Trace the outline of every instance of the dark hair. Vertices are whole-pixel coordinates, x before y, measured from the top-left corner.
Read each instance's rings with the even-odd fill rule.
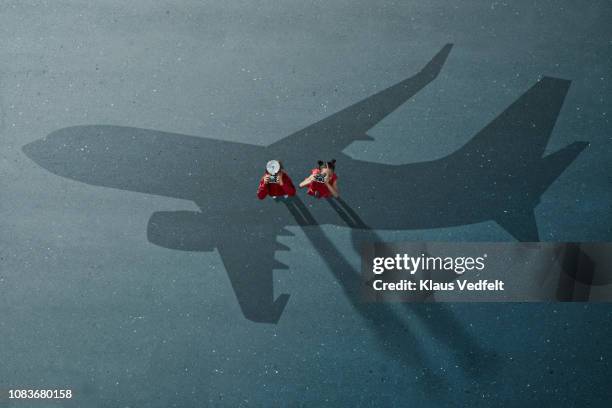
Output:
[[[334,159],[330,160],[332,161],[325,162],[321,160],[318,160],[318,165],[319,169],[324,168],[322,167],[327,167],[333,170],[335,170],[335,166],[336,160]]]

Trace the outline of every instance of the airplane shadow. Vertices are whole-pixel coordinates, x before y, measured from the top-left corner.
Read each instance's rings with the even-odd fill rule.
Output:
[[[289,298],[289,294],[274,295],[274,273],[287,267],[274,259],[276,250],[290,250],[276,241],[277,236],[290,233],[285,228],[298,224],[340,284],[347,298],[376,334],[385,350],[407,364],[426,367],[425,355],[413,332],[396,313],[396,308],[386,304],[366,304],[359,302],[361,278],[326,236],[319,225],[346,225],[352,228],[353,243],[379,240],[374,230],[409,230],[459,226],[494,220],[520,241],[539,241],[539,235],[533,210],[546,190],[587,146],[586,142],[576,142],[544,157],[545,150],[571,81],[545,77],[526,92],[460,149],[443,159],[397,166],[355,160],[340,152],[355,140],[369,140],[368,130],[437,77],[451,48],[448,44],[417,74],[269,146],[260,146],[137,128],[101,125],[79,126],[60,129],[23,147],[23,152],[31,159],[52,173],[92,185],[189,200],[197,204],[201,211],[160,211],[152,215],[147,226],[147,239],[152,243],[168,249],[209,252],[218,249],[244,317],[255,322],[278,323]],[[317,205],[312,214],[298,198],[289,204],[286,211],[270,199],[259,201],[253,196],[265,163],[272,158],[280,158],[291,175],[305,173],[315,159],[336,157],[342,176],[342,200],[330,200],[329,206]],[[456,352],[456,356],[462,366],[480,373],[491,367],[491,359],[475,357],[482,352],[446,305],[403,305],[424,323],[431,334]],[[438,374],[430,373],[428,383],[435,394],[439,386]]]
[[[25,145],[22,150],[31,159],[52,173],[93,185],[189,200],[197,204],[201,212],[165,211],[153,213],[147,227],[147,239],[164,248],[192,251],[219,251],[242,311],[246,318],[258,322],[277,323],[289,298],[287,293],[274,298],[274,271],[287,268],[273,258],[275,250],[289,250],[276,242],[276,236],[288,233],[285,227],[294,225],[298,217],[280,212],[269,199],[261,201],[252,198],[263,164],[272,157],[281,158],[290,174],[304,173],[318,157],[336,157],[342,173],[342,195],[359,209],[359,217],[339,200],[333,212],[316,208],[316,219],[322,224],[348,225],[359,230],[362,224],[377,230],[389,229],[396,230],[426,229],[464,225],[494,220],[520,241],[539,241],[539,235],[533,210],[543,193],[587,145],[578,141],[544,157],[544,152],[571,81],[544,77],[455,153],[438,160],[397,166],[354,160],[340,152],[353,141],[368,139],[367,131],[436,78],[453,46],[449,44],[442,48],[420,72],[268,146],[260,146],[130,127],[98,125],[69,127],[53,132],[43,139]]]
[[[297,196],[284,201],[291,213],[295,216],[305,235],[335,278],[341,285],[342,290],[354,309],[359,313],[379,339],[385,351],[394,359],[408,366],[421,368],[421,380],[425,388],[430,391],[439,390],[446,379],[430,367],[434,365],[434,361],[429,361],[422,345],[427,343],[427,333],[420,333],[408,324],[406,318],[416,315],[421,323],[435,340],[445,345],[453,354],[457,363],[465,373],[475,377],[485,376],[491,373],[498,362],[493,353],[487,352],[468,334],[446,304],[422,304],[402,303],[407,313],[403,314],[389,303],[367,303],[361,296],[364,283],[359,271],[355,269],[327,236],[307,207]],[[383,242],[376,232],[367,226],[360,217],[347,202],[340,198],[331,198],[326,200],[351,229],[353,244],[358,253],[362,242]]]
[[[289,298],[289,294],[282,294],[275,299],[273,273],[275,269],[287,269],[284,265],[274,259],[274,251],[290,249],[275,241],[277,231],[270,230],[268,225],[255,223],[243,229],[243,224],[233,224],[229,223],[222,228],[218,228],[205,213],[193,211],[158,211],[152,215],[147,226],[147,239],[152,243],[161,247],[184,251],[205,252],[211,250],[211,232],[214,232],[215,246],[217,247],[233,290],[245,317],[252,321],[266,323],[277,323]],[[250,236],[248,247],[242,248],[236,253],[236,237],[245,234]],[[228,252],[236,255],[226,256]],[[270,240],[271,235],[275,240]]]

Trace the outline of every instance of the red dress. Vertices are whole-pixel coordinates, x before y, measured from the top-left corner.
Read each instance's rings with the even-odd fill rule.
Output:
[[[279,183],[271,183],[265,184],[264,179],[265,175],[261,178],[257,192],[257,197],[260,199],[264,199],[268,195],[273,197],[278,196],[295,196],[296,190],[290,178],[284,171],[281,175],[283,183],[282,185]]]
[[[325,183],[321,183],[316,181],[312,181],[309,185],[307,193],[317,198],[326,198],[333,197],[329,189]],[[333,185],[336,181],[338,177],[335,172],[331,178],[331,184]],[[311,174],[314,175],[321,173],[321,170],[317,168],[313,169]]]

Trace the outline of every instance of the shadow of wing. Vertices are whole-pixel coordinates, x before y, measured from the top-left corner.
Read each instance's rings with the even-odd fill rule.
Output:
[[[583,142],[576,142],[548,156],[543,156],[572,81],[549,77],[544,77],[523,94],[460,149],[443,159],[446,171],[450,174],[455,174],[458,180],[469,180],[469,191],[488,192],[478,206],[479,211],[489,213],[492,218],[519,241],[539,241],[539,235],[533,210],[539,203],[541,196],[589,143]]]
[[[281,316],[289,298],[289,294],[282,294],[275,299],[274,294],[274,281],[273,270],[278,269],[287,269],[287,266],[275,260],[275,251],[289,249],[276,241],[277,235],[283,234],[283,228],[272,224],[233,224],[220,219],[216,220],[203,213],[187,211],[174,211],[172,212],[155,212],[150,219],[147,228],[147,237],[150,243],[170,249],[188,251],[211,251],[217,248],[244,316],[253,322],[277,323]]]
[[[285,138],[271,145],[270,148],[283,150],[299,148],[303,154],[318,157],[335,155],[355,140],[371,140],[366,132],[416,94],[437,77],[451,50],[453,44],[446,44],[419,73],[379,92]]]
[[[277,242],[276,237],[279,230],[272,225],[268,228],[252,231],[242,231],[233,237],[218,244],[218,249],[240,306],[245,317],[255,322],[272,323],[277,323],[284,310],[289,298],[289,294],[281,294],[275,300],[274,293],[274,281],[273,270],[278,269],[288,269],[288,267],[275,259],[274,254],[276,250],[288,250],[288,248]]]

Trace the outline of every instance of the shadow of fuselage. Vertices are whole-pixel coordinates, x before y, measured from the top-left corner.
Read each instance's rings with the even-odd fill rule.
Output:
[[[287,226],[296,225],[291,216],[279,214],[278,207],[268,200],[257,201],[254,195],[265,162],[271,158],[280,158],[296,183],[308,174],[316,159],[334,157],[338,160],[338,170],[342,197],[353,206],[365,223],[375,229],[406,230],[458,226],[492,220],[499,222],[514,215],[519,218],[530,213],[539,202],[540,196],[587,144],[576,142],[546,157],[542,157],[552,126],[531,124],[518,135],[497,128],[502,125],[512,126],[523,121],[518,112],[512,112],[513,116],[492,127],[488,126],[461,149],[446,157],[437,160],[403,165],[389,165],[353,159],[339,151],[331,151],[325,141],[334,134],[323,129],[321,134],[308,133],[301,142],[294,145],[282,144],[264,147],[136,128],[103,125],[70,127],[53,132],[44,139],[26,145],[23,150],[32,160],[53,173],[93,185],[184,199],[195,202],[206,216],[206,225],[227,225],[228,220],[249,225],[277,223]],[[538,112],[529,115],[540,121],[551,116],[550,107],[556,104],[555,119],[568,86],[567,81],[547,79],[547,93],[537,100],[522,105]],[[344,221],[326,206],[313,209],[321,224],[344,225]],[[512,228],[510,232],[520,240],[538,240],[537,231]],[[205,250],[213,250],[216,238],[213,234],[210,242]],[[310,145],[322,146],[309,152]]]
[[[318,158],[336,157],[342,197],[371,229],[409,230],[456,226],[495,220],[519,240],[538,241],[538,235],[533,212],[541,195],[587,144],[579,141],[543,158],[544,151],[571,82],[545,77],[525,93],[465,145],[454,153],[438,160],[400,165],[392,165],[356,160],[341,151],[355,140],[369,140],[368,130],[437,77],[451,49],[448,44],[417,74],[268,146],[260,146],[137,128],[101,125],[78,126],[61,129],[22,148],[27,156],[52,173],[93,185],[189,200],[197,204],[201,212],[175,211],[156,212],[150,219],[147,231],[148,241],[167,248],[194,251],[219,251],[244,314],[249,319],[262,322],[277,322],[288,299],[288,294],[275,299],[273,291],[273,270],[284,267],[274,260],[274,251],[286,249],[276,242],[276,236],[285,233],[284,227],[300,225],[291,212],[269,199],[258,201],[255,192],[265,164],[271,158],[281,159],[296,184],[306,175]],[[329,205],[312,205],[311,211],[319,224],[345,225],[345,220]]]

